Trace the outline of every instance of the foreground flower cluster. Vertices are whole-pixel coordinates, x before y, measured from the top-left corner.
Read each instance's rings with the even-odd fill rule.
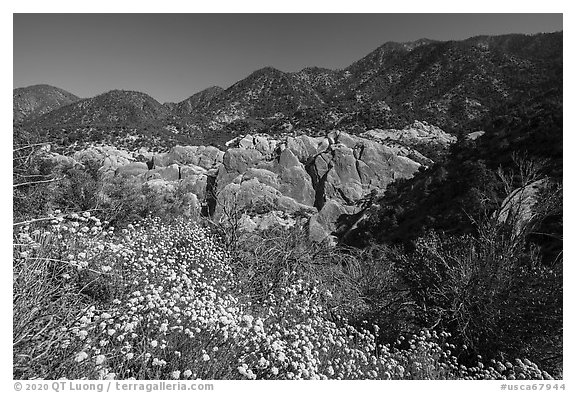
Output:
[[[287,285],[276,292],[271,291],[265,300],[256,302],[244,295],[238,285],[241,269],[233,269],[232,258],[204,228],[184,220],[164,223],[158,219],[148,219],[118,232],[86,213],[82,215],[55,215],[50,226],[40,229],[26,227],[15,235],[15,294],[19,286],[30,282],[29,274],[37,274],[43,285],[57,288],[75,299],[74,308],[59,311],[67,316],[56,319],[62,322],[37,326],[42,332],[22,333],[15,348],[15,364],[20,364],[26,378],[188,379],[334,379],[547,378],[547,374],[527,360],[504,364],[492,361],[469,368],[459,365],[447,343],[448,335],[425,331],[411,337],[401,337],[395,347],[378,344],[378,326],[354,327],[327,306],[332,295],[313,280],[305,281],[294,273],[285,272]],[[25,355],[35,337],[51,337],[51,344],[41,356]],[[52,369],[33,363],[45,360],[63,365]],[[30,269],[33,261],[42,261],[43,265]],[[50,275],[32,271],[50,269]],[[15,316],[19,304],[15,299]]]

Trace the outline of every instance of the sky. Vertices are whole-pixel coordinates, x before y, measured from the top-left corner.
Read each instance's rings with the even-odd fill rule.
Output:
[[[262,67],[271,66],[286,72],[294,72],[310,66],[338,69],[344,68],[363,57],[387,41],[405,42],[423,38],[442,40],[459,40],[478,35],[495,35],[511,33],[534,33],[559,31],[563,29],[562,14],[371,14],[13,14],[13,88],[45,83],[59,87],[83,98],[97,95],[113,89],[137,90],[148,94],[161,102],[178,102],[210,86],[228,87]]]

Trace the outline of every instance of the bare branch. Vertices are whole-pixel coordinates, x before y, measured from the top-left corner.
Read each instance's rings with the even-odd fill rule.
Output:
[[[37,184],[53,182],[62,180],[64,178],[56,178],[52,179],[35,181],[31,182],[19,183],[13,185],[14,188],[23,186]]]

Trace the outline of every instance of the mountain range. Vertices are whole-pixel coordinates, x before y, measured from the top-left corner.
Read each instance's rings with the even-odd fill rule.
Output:
[[[313,67],[290,73],[267,67],[261,68],[228,88],[212,87],[195,94],[179,103],[160,103],[144,93],[115,90],[90,98],[81,99],[56,87],[38,85],[14,90],[14,122],[17,127],[41,138],[63,142],[107,140],[120,132],[144,142],[147,138],[167,147],[176,143],[221,145],[226,140],[242,132],[261,132],[274,133],[292,130],[310,134],[317,134],[336,129],[354,132],[377,128],[401,128],[415,120],[426,121],[454,134],[479,131],[493,113],[527,98],[537,96],[551,90],[562,92],[562,32],[532,35],[480,36],[461,41],[436,41],[424,39],[408,43],[386,43],[345,69],[335,70]]]

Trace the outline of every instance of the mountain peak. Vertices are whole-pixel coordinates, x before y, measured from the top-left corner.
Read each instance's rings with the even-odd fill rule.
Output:
[[[46,84],[39,84],[26,87],[13,89],[13,122],[18,123],[32,119],[79,100],[79,97],[62,89]]]

